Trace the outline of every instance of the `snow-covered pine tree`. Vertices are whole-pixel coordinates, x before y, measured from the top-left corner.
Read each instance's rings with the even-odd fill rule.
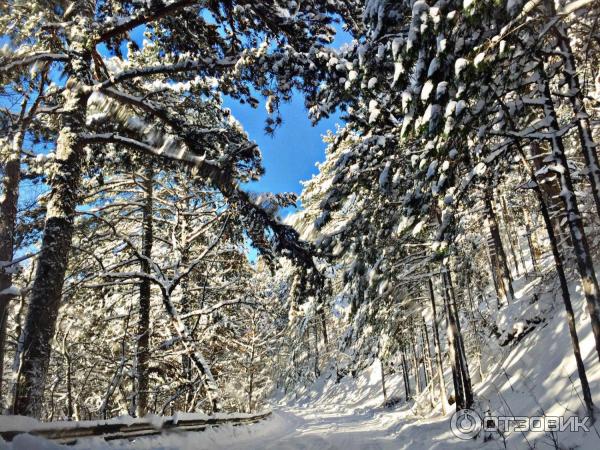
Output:
[[[51,192],[46,215],[46,222],[24,337],[25,351],[15,409],[18,413],[39,415],[50,351],[69,253],[75,208],[79,201],[82,168],[86,149],[114,145],[147,155],[177,160],[193,168],[231,200],[237,202],[240,213],[245,215],[256,239],[265,228],[271,227],[274,249],[286,252],[298,262],[311,266],[312,261],[292,230],[275,222],[238,187],[236,165],[252,161],[256,155],[255,146],[249,142],[228,141],[221,128],[209,128],[174,113],[170,103],[155,97],[157,88],[167,86],[193,98],[211,91],[206,85],[210,79],[221,93],[255,104],[251,88],[272,99],[272,104],[289,97],[292,89],[299,88],[309,95],[316,90],[317,66],[310,61],[335,32],[331,26],[333,13],[348,9],[342,2],[320,1],[274,5],[268,2],[207,2],[186,0],[169,2],[126,2],[78,0],[58,3],[51,8],[44,2],[25,3],[17,1],[6,2],[1,33],[11,39],[2,56],[2,83],[11,81],[17,68],[40,66],[55,74],[62,74],[64,82],[43,91],[41,108],[52,117],[56,133],[56,159],[48,178]],[[144,122],[113,120],[134,110],[148,117]],[[129,33],[142,28],[146,40],[141,49]],[[95,103],[102,103],[106,110],[91,114],[87,109]]]

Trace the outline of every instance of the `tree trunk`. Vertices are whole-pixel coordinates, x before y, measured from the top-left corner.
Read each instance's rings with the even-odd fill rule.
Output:
[[[493,192],[491,187],[488,187],[485,192],[485,197],[484,199],[488,225],[490,234],[490,238],[488,241],[492,263],[498,289],[497,293],[501,302],[509,303],[514,297],[511,274],[507,264],[507,258],[502,243],[496,216],[493,205]]]
[[[558,21],[554,29],[560,51],[564,61],[562,74],[569,88],[568,97],[572,107],[574,115],[577,121],[578,133],[582,152],[586,165],[587,173],[596,209],[596,213],[600,218],[600,166],[597,153],[596,146],[593,139],[589,116],[586,110],[583,93],[581,89],[580,82],[578,77],[575,57],[572,50],[570,41],[565,24],[561,21]],[[556,13],[554,3],[547,0],[552,15]]]
[[[319,363],[319,351],[318,346],[319,342],[317,325],[315,320],[315,322],[313,327],[314,337],[314,343],[315,347],[314,356],[314,371],[315,379],[316,379],[320,376]]]
[[[530,253],[530,257],[531,259],[533,272],[536,273],[538,272],[537,261],[535,253],[534,245],[533,244],[532,235],[533,231],[529,224],[526,225],[526,230],[528,246]]]
[[[193,412],[195,392],[194,391],[194,385],[192,377],[192,362],[190,358],[186,353],[181,356],[183,377],[188,386],[184,399],[184,405],[183,410]],[[191,232],[188,218],[185,213],[180,216],[181,224],[180,240],[181,250],[181,267],[185,267],[189,264],[191,242],[189,241]],[[181,313],[185,314],[189,312],[191,308],[191,300],[189,290],[189,277],[184,277],[181,281],[180,285],[181,299]],[[200,275],[199,284],[203,284],[203,290],[200,303],[200,308],[204,307],[204,301],[208,281],[205,276]],[[189,211],[191,207],[190,198],[185,198],[185,210]]]
[[[503,196],[501,197],[502,215],[503,221],[505,225],[505,232],[506,240],[508,241],[517,274],[526,273],[526,267],[519,239],[518,230],[513,226],[513,222],[510,214],[506,200]]]
[[[452,278],[450,271],[445,272],[448,288],[449,286],[451,303],[450,307],[456,324],[456,328],[458,332],[457,336],[459,361],[463,386],[463,390],[465,397],[466,408],[469,408],[473,402],[473,397],[472,386],[466,351],[458,311],[458,307],[454,288]]]
[[[473,331],[475,338],[475,342],[477,349],[479,366],[479,370],[480,380],[483,381],[484,376],[483,372],[482,361],[482,348],[483,348],[480,337],[475,316],[475,308],[471,288],[471,279],[470,272],[467,272],[466,279],[466,283],[467,297],[469,301],[470,310],[471,314],[471,320]]]
[[[556,233],[556,222],[552,220],[543,191],[540,184],[536,171],[529,163],[520,141],[515,141],[515,145],[519,151],[521,157],[521,161],[534,184],[534,192],[538,201],[546,229],[550,242],[556,270],[559,280],[563,301],[567,315],[567,321],[580,381],[587,411],[590,417],[594,420],[594,409],[589,385],[581,353],[576,327],[576,321],[571,301],[566,275],[564,271],[563,265]],[[508,112],[506,106],[501,104],[505,112]],[[511,115],[507,115],[507,116],[512,123]],[[596,348],[598,348],[598,341],[596,337]],[[546,89],[546,96],[548,92]]]
[[[431,279],[429,278],[428,283],[430,294],[430,298],[432,306],[432,313],[433,317],[432,324],[434,339],[434,344],[437,363],[437,372],[440,390],[440,396],[442,412],[443,416],[447,414],[447,406],[448,402],[445,383],[443,375],[443,366],[441,353],[441,349],[438,326],[437,325],[437,316],[434,291]]]
[[[2,191],[0,197],[0,262],[4,262],[4,266],[0,265],[0,406],[3,402],[2,387],[8,311],[8,305],[13,296],[9,293],[1,294],[12,286],[12,271],[14,267],[10,264],[14,257],[14,239],[20,180],[20,154],[25,132],[21,127],[13,137],[9,157],[4,168],[4,176],[2,182]]]
[[[563,302],[567,316],[567,321],[575,358],[585,404],[588,414],[593,420],[594,416],[594,408],[590,389],[585,368],[581,354],[580,346],[576,328],[576,321],[572,305],[569,291],[567,278],[564,269],[557,238],[555,232],[555,223],[552,221],[543,192],[539,185],[536,174],[527,161],[523,150],[519,142],[517,146],[521,154],[523,163],[535,185],[534,190],[544,222],[550,243],[556,270],[560,285]]]
[[[555,268],[559,279],[563,301],[567,316],[567,321],[578,371],[579,378],[581,383],[583,396],[589,416],[593,419],[594,413],[592,398],[584,364],[582,359],[579,341],[576,329],[576,321],[569,293],[567,279],[564,270],[556,236],[555,236],[551,219],[544,199],[540,189],[536,187],[535,191],[541,210],[550,242],[555,264]]]
[[[409,375],[408,367],[405,355],[405,349],[403,348],[401,352],[402,363],[403,371],[403,376],[405,391],[405,397],[407,402],[412,398],[411,393]]]
[[[431,347],[429,335],[426,322],[423,317],[422,330],[422,340],[427,350],[428,351],[424,352],[426,363],[426,370],[428,381],[430,402],[433,409],[435,405],[434,400],[434,380],[433,357],[431,351]]]
[[[254,370],[251,369],[249,384],[248,399],[248,413],[252,413],[252,399],[253,395],[254,379]]]
[[[248,395],[248,408],[247,412],[250,413],[252,412],[252,400],[254,388],[254,372],[255,346],[256,324],[255,317],[253,317],[252,341],[252,345],[249,364],[248,368],[250,372],[249,380]]]
[[[558,133],[559,126],[558,121],[552,100],[549,86],[546,75],[541,69],[542,91],[545,117],[549,122],[549,128],[551,135],[553,165],[552,170],[556,172],[561,190],[560,195],[563,204],[574,249],[578,270],[582,280],[583,292],[585,296],[594,334],[597,354],[600,360],[600,291],[581,215],[574,192],[574,188],[562,140]]]
[[[16,414],[37,417],[41,416],[44,389],[51,351],[51,345],[62,295],[62,291],[71,243],[75,212],[80,184],[81,166],[83,159],[83,146],[77,133],[85,127],[85,110],[87,98],[78,91],[72,91],[70,95],[77,99],[70,106],[72,110],[61,115],[61,128],[57,142],[56,157],[56,170],[49,182],[51,189],[41,247],[37,264],[37,268],[24,329],[22,368],[14,405]]]
[[[415,378],[415,393],[417,397],[420,394],[422,390],[420,372],[418,359],[417,354],[415,338],[414,333],[414,327],[410,327],[410,335],[412,351],[412,356]]]
[[[70,354],[69,356],[68,351],[65,356],[67,369],[66,377],[67,387],[67,420],[73,420],[73,406],[72,383],[72,364]]]
[[[150,321],[151,297],[151,279],[142,277],[139,287],[139,311],[137,356],[137,402],[136,413],[137,417],[144,417],[148,412],[148,402],[149,380],[148,367],[149,363]],[[142,254],[145,258],[140,261],[141,271],[145,274],[150,274],[153,243],[153,185],[154,181],[152,163],[148,163],[143,181],[144,197],[142,224]]]
[[[568,231],[563,230],[561,226],[561,216],[563,212],[563,208],[562,203],[559,197],[560,192],[560,188],[558,183],[551,173],[547,173],[536,176],[538,183],[544,194],[547,202],[547,207],[552,220],[556,237],[559,243],[559,248],[564,248],[565,241],[570,248],[572,244]],[[529,147],[534,167],[536,172],[544,170],[544,159],[552,154],[547,154],[543,152],[539,142],[533,140]]]
[[[420,335],[421,347],[421,354],[423,371],[424,385],[426,387],[428,386],[431,379],[429,370],[428,357],[428,347],[427,349],[428,342],[425,337],[424,320],[421,324],[417,325],[416,332]]]
[[[490,269],[489,272],[494,289],[496,293],[496,305],[498,310],[502,307],[501,302],[500,287],[498,283],[496,271],[494,262],[492,258],[492,250],[490,245],[489,238],[487,242],[488,243],[486,252],[487,260]]]
[[[466,362],[466,357],[458,320],[458,316],[455,310],[452,282],[448,272],[446,269],[442,275],[444,286],[444,290],[445,310],[447,318],[447,330],[448,340],[455,392],[456,410],[468,408],[472,405],[472,393],[470,379]]]
[[[381,373],[381,380],[383,399],[383,405],[385,406],[387,402],[387,393],[385,381],[385,372],[384,363],[382,359],[380,357]]]
[[[327,323],[325,311],[324,311],[323,307],[321,307],[319,315],[320,315],[322,328],[322,332],[324,343],[325,349],[327,349],[328,343]]]

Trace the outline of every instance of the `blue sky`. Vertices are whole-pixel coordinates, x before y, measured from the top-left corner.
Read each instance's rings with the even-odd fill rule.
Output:
[[[291,102],[280,105],[280,111],[284,122],[276,131],[274,136],[267,135],[264,131],[265,120],[268,116],[263,99],[257,109],[246,104],[242,104],[229,98],[225,99],[225,106],[231,109],[232,113],[243,126],[249,135],[259,146],[262,152],[265,174],[258,182],[254,182],[246,186],[248,190],[260,192],[271,192],[275,193],[288,192],[301,193],[302,189],[301,181],[308,180],[317,172],[316,163],[324,160],[325,144],[321,138],[329,130],[335,131],[336,125],[341,122],[337,113],[313,126],[308,117],[308,112],[304,105],[304,101],[300,93],[295,93]],[[338,48],[342,45],[351,41],[350,34],[342,30],[340,26],[336,26],[337,34],[332,46]],[[282,211],[283,215],[288,214],[291,210]]]
[[[267,135],[264,130],[267,114],[264,98],[256,109],[246,104],[242,104],[227,97],[224,102],[252,139],[258,144],[262,154],[265,173],[259,181],[251,183],[246,188],[251,191],[280,193],[287,192],[301,193],[302,189],[301,181],[308,180],[318,172],[316,163],[324,160],[326,145],[321,138],[329,130],[335,130],[337,123],[341,123],[337,114],[319,122],[314,126],[308,118],[308,113],[301,93],[295,93],[291,101],[280,105],[280,112],[283,119],[282,125],[278,127],[274,135]],[[336,38],[332,45],[337,48],[351,41],[351,35],[337,26]],[[248,258],[253,262],[257,260],[257,250],[248,245]],[[294,212],[296,208],[286,208],[280,211],[280,215],[284,217]]]
[[[324,159],[325,145],[321,139],[328,129],[335,130],[335,125],[340,121],[336,116],[323,121],[313,127],[308,117],[308,113],[305,108],[301,94],[296,94],[290,103],[282,105],[281,112],[283,119],[283,125],[276,130],[274,137],[265,134],[264,127],[267,114],[263,103],[256,110],[246,104],[242,105],[231,99],[225,100],[225,105],[232,110],[235,117],[240,121],[252,140],[256,141],[262,152],[266,172],[260,181],[247,185],[249,190],[265,192],[294,192],[300,194],[302,187],[299,181],[310,179],[317,171],[315,163]]]

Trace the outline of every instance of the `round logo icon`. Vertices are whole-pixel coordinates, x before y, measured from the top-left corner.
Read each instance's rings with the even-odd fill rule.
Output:
[[[451,429],[453,434],[458,438],[462,440],[468,440],[472,439],[478,435],[482,428],[482,420],[479,414],[475,411],[471,409],[463,409],[454,413],[451,419]]]

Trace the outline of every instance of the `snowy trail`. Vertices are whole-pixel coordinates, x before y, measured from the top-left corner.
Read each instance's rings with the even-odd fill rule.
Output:
[[[227,425],[208,429],[202,432],[166,432],[159,436],[139,438],[133,441],[124,440],[107,442],[100,438],[83,439],[71,448],[79,450],[107,450],[111,449],[136,450],[206,450],[220,449],[237,450],[271,449],[294,450],[359,450],[476,448],[462,441],[457,441],[451,436],[447,420],[439,418],[416,422],[406,405],[395,409],[344,407],[340,405],[311,405],[306,407],[298,406],[276,406],[270,418],[257,424],[238,426]],[[16,437],[12,444],[3,444],[0,439],[0,450],[61,450],[66,448],[31,435],[24,434]]]
[[[249,450],[277,449],[286,450],[347,450],[452,449],[478,448],[478,443],[460,441],[451,436],[447,420],[439,418],[417,422],[410,416],[410,412],[406,407],[395,410],[371,409],[352,409],[344,410],[334,406],[320,406],[300,407],[281,406],[275,408],[271,418],[258,424],[238,427],[221,427],[198,433],[168,434],[151,438],[142,438],[132,442],[120,442],[104,443],[100,448],[105,448],[168,450],[201,450],[208,449]],[[89,443],[74,446],[79,449],[90,449]]]
[[[172,441],[171,446],[157,447],[154,439],[154,446],[136,448],[169,450],[214,449],[256,450],[415,450],[480,449],[483,443],[475,441],[463,441],[452,435],[449,424],[449,418],[435,417],[416,420],[406,405],[394,409],[372,408],[342,408],[338,405],[312,405],[307,407],[293,406],[279,406],[274,409],[272,418],[259,424],[235,428],[223,428],[200,433],[190,433],[182,440]],[[491,450],[504,448],[499,441],[487,442],[487,447]]]
[[[344,411],[334,407],[321,406],[299,407],[280,406],[275,408],[270,418],[257,424],[236,427],[224,426],[207,430],[203,432],[169,433],[154,437],[140,438],[132,442],[122,441],[83,440],[72,448],[80,450],[120,449],[137,450],[202,450],[207,449],[250,450],[269,449],[346,450],[363,449],[368,450],[417,448],[413,439],[398,439],[399,423],[410,412],[406,409],[394,411],[377,409],[351,410]],[[12,450],[30,450],[34,447],[55,450],[53,444],[49,447],[38,447],[41,441],[29,435],[23,435],[22,440],[18,437],[13,444]]]
[[[288,433],[267,439],[261,443],[263,448],[272,449],[352,449],[356,448],[377,450],[382,449],[398,449],[398,444],[388,428],[378,415],[372,411],[361,414],[344,415],[334,411],[330,412],[320,410],[316,408],[308,408],[304,409],[296,407],[278,409],[273,413],[288,424]]]

